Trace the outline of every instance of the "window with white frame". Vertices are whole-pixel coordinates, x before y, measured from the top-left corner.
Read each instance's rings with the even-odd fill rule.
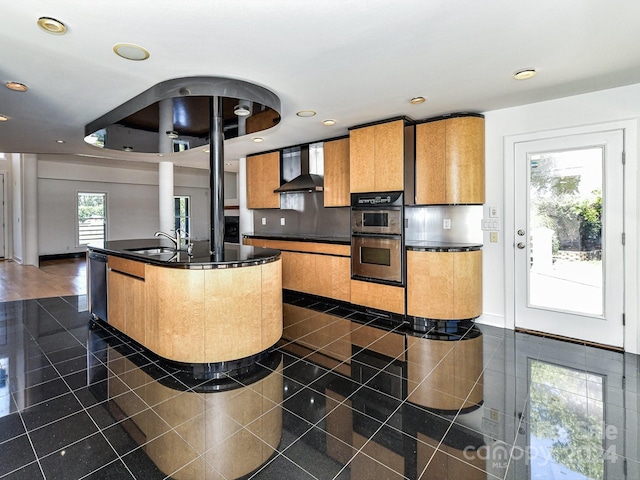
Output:
[[[103,247],[106,239],[107,216],[106,197],[106,193],[77,192],[77,246],[90,245]]]
[[[185,232],[187,236],[191,237],[190,222],[190,196],[174,196],[174,226],[176,230],[179,229],[183,232]]]

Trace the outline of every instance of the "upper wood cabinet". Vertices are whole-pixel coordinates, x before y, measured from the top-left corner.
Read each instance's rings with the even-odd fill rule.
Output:
[[[400,191],[404,189],[404,119],[350,130],[350,192],[356,193],[367,192]]]
[[[485,200],[485,133],[484,118],[475,116],[460,116],[420,124],[416,126],[416,145],[415,186],[416,204],[483,204]]]
[[[264,154],[249,156],[246,161],[247,189],[247,208],[251,209],[270,208],[280,208],[280,194],[273,191],[280,187],[280,153],[277,151]]]
[[[350,163],[349,138],[339,139],[340,140],[329,141],[324,143],[324,207],[350,206]]]

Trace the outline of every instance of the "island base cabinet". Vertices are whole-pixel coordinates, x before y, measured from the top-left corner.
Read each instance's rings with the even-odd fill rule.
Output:
[[[440,320],[456,320],[474,318],[478,317],[482,312],[482,250],[477,250],[461,252],[449,252],[413,251],[409,250],[407,254],[407,314],[412,316]]]
[[[147,266],[147,347],[157,354],[170,360],[188,363],[214,363],[237,360],[257,354],[274,345],[282,335],[282,279],[281,260],[260,265],[237,268],[197,270],[193,269],[175,269],[151,266]]]
[[[109,324],[127,335],[139,343],[144,344],[146,339],[145,333],[146,327],[145,321],[146,315],[144,264],[130,261],[124,263],[118,261],[117,257],[109,257],[107,276]],[[137,276],[133,276],[131,272],[135,272]]]

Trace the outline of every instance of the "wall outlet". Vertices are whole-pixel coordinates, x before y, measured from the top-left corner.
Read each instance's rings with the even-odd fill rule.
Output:
[[[490,234],[490,242],[493,243],[497,243],[498,241],[498,232],[496,231],[491,231]]]
[[[267,219],[264,217],[261,218],[261,223],[262,225],[266,225],[267,223]]]
[[[443,229],[451,229],[451,219],[446,218],[444,219],[443,220]]]
[[[285,219],[286,218],[282,217],[280,219],[280,225],[284,226],[285,224]]]
[[[499,217],[498,210],[498,208],[496,207],[489,207],[489,213],[490,218],[495,218]]]

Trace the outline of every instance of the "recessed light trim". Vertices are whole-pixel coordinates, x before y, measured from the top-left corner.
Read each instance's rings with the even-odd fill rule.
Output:
[[[417,96],[410,99],[409,102],[410,103],[414,105],[416,105],[424,103],[426,100],[426,98],[421,96]]]
[[[242,117],[249,116],[251,113],[250,109],[245,105],[243,105],[239,104],[234,107],[234,115]]]
[[[517,80],[524,80],[532,78],[537,74],[536,70],[534,69],[528,68],[530,69],[525,69],[517,71],[514,75],[514,79]]]
[[[67,143],[63,140],[59,139],[55,141],[57,142],[55,143],[62,144]]]
[[[336,124],[336,121],[332,119],[327,119],[322,122],[324,126],[332,126]]]
[[[260,143],[264,141],[265,140],[261,137],[255,137],[251,140],[256,143]]]
[[[13,91],[22,92],[26,92],[29,88],[24,84],[18,82],[10,81],[5,83],[6,88],[7,88]]]
[[[113,51],[119,56],[126,59],[134,61],[144,61],[150,57],[149,51],[139,45],[127,43],[120,43],[113,46]]]
[[[9,120],[9,117],[3,114],[0,114],[0,122],[5,122]]]
[[[170,131],[166,131],[166,136],[172,139],[175,139],[179,137],[179,135],[177,131],[173,130],[168,130]]]
[[[129,146],[123,146],[123,151],[127,152],[131,152],[133,151],[133,147]]]
[[[40,17],[37,22],[38,26],[44,31],[51,34],[58,35],[63,35],[67,32],[67,28],[64,23],[56,19],[49,17]]]
[[[318,113],[312,110],[301,110],[296,113],[297,116],[305,118],[308,117],[312,117],[316,115]]]

